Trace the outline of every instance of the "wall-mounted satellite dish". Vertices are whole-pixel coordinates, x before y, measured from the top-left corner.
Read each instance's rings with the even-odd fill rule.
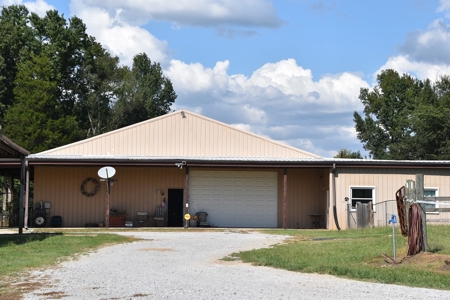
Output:
[[[98,170],[98,175],[99,177],[104,179],[108,179],[114,176],[116,172],[116,171],[113,167],[107,166],[106,167],[102,167],[102,168]]]

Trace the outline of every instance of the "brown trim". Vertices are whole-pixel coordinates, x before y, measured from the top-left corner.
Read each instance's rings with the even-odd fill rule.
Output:
[[[196,167],[239,168],[246,168],[250,167],[255,168],[332,168],[334,164],[338,168],[374,168],[372,169],[389,168],[420,169],[450,169],[450,160],[448,164],[430,163],[418,163],[414,164],[402,163],[394,163],[366,162],[344,163],[329,161],[319,162],[315,161],[310,163],[301,161],[296,163],[292,162],[259,162],[215,161],[189,161],[188,157],[187,159],[182,159],[191,167]],[[84,160],[80,159],[74,160],[40,160],[28,159],[29,166],[103,166],[109,164],[119,166],[125,166],[146,167],[150,166],[163,167],[176,167],[174,163],[179,162],[179,158],[172,160],[149,161],[129,160],[106,160],[90,159]],[[20,161],[14,162],[0,163],[4,165],[8,164],[16,166],[20,166]]]
[[[342,168],[372,168],[377,169],[381,168],[392,169],[402,168],[407,169],[450,169],[450,164],[448,165],[438,165],[434,164],[428,165],[401,165],[403,164],[395,165],[346,165],[336,164],[336,169],[337,167]]]
[[[185,201],[185,206],[184,211],[185,209],[185,214],[188,214],[189,212],[189,176],[189,167],[186,167],[185,176],[185,185],[184,189]]]
[[[283,215],[284,223],[283,227],[286,231],[287,227],[287,187],[288,189],[287,184],[288,184],[287,179],[287,168],[284,168],[283,185]]]
[[[79,162],[71,161],[35,161],[29,160],[29,165],[32,166],[103,166],[107,164],[111,165],[122,166],[133,166],[140,167],[138,166],[146,167],[150,166],[163,167],[176,167],[173,162],[138,162],[129,162],[107,161],[77,161]],[[263,164],[257,163],[253,164],[221,163],[189,163],[187,160],[187,164],[191,167],[220,167],[227,168],[244,167],[267,168],[330,168],[330,164],[326,165],[322,165],[300,164],[296,165],[288,164],[290,165],[276,164]]]
[[[13,150],[13,152],[9,151],[8,152],[17,157],[20,157],[22,153],[22,155],[29,155],[30,153],[29,151],[21,147],[8,138],[4,135],[0,133],[0,148],[3,148],[1,149],[6,150],[4,146],[2,145],[6,145],[6,147]]]
[[[11,166],[15,167],[20,168],[21,164],[21,161],[19,159],[16,161],[2,161],[0,158],[0,168],[2,168],[6,166]]]

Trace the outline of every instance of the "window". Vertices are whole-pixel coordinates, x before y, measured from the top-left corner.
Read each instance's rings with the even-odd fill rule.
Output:
[[[363,203],[367,203],[371,201],[374,209],[375,211],[375,187],[350,187],[350,193],[351,197],[350,201],[351,205],[351,209],[354,210],[356,209],[356,203],[359,202]]]
[[[438,188],[431,188],[425,187],[424,190],[424,197],[438,197],[439,195],[438,191],[439,192]],[[434,204],[425,204],[425,208],[437,208],[440,206],[437,204],[432,203]],[[429,213],[439,213],[437,212],[426,212]]]

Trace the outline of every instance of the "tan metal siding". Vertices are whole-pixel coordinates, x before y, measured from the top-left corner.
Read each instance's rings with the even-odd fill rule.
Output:
[[[326,228],[326,214],[327,210],[326,205],[327,201],[328,179],[328,169],[318,169],[302,168],[300,169],[288,169],[287,177],[288,185],[288,228],[312,228],[312,221],[308,214],[323,214],[320,222],[321,228]],[[282,203],[283,195],[283,172],[280,170],[279,181],[279,208],[280,215],[279,220],[279,228],[283,225],[283,219],[282,215],[283,211]]]
[[[35,167],[35,201],[51,202],[50,217],[58,215],[63,217],[63,226],[72,227],[84,227],[86,223],[98,223],[104,220],[106,190],[104,181],[100,183],[100,189],[98,193],[90,198],[83,195],[80,191],[81,184],[86,178],[91,177],[98,180],[97,167]],[[111,187],[110,202],[110,208],[127,209],[128,219],[134,221],[137,211],[147,211],[152,215],[157,205],[161,205],[164,196],[167,200],[167,192],[169,188],[176,188],[183,189],[185,172],[177,168],[138,168],[116,167],[117,172],[114,178],[119,180]],[[158,189],[163,190],[166,195],[162,196],[157,194]]]
[[[395,192],[409,180],[415,180],[415,174],[424,174],[424,181],[425,187],[439,187],[439,196],[450,196],[450,181],[449,183],[450,170],[442,169],[395,169],[385,168],[381,169],[355,168],[337,168],[338,176],[336,180],[337,186],[336,194],[337,198],[338,220],[341,228],[347,228],[347,204],[344,199],[350,196],[350,186],[375,186],[376,196],[375,201],[378,203],[387,200],[395,200]],[[393,203],[389,203],[381,206],[376,206],[376,212],[374,218],[375,222],[375,226],[384,226],[386,217],[393,213],[397,215],[396,207]],[[427,219],[434,220],[450,220],[450,213],[440,213],[438,214],[427,214]],[[336,229],[334,220],[331,223],[331,229]]]
[[[69,145],[43,152],[40,154],[65,155],[104,155],[127,156],[194,156],[217,157],[264,157],[315,158],[319,156],[255,135],[193,113],[185,112],[185,118],[178,112],[167,115],[149,120]]]

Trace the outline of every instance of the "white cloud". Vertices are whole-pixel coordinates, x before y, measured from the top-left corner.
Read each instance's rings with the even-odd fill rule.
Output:
[[[104,46],[108,49],[111,54],[120,58],[120,62],[125,65],[131,66],[133,58],[136,54],[145,52],[149,56],[152,61],[160,62],[164,66],[169,60],[169,55],[167,42],[159,40],[146,30],[137,26],[133,26],[123,22],[121,16],[122,12],[119,8],[112,17],[107,10],[103,8],[85,5],[83,2],[96,2],[92,1],[72,0],[70,6],[73,15],[76,15],[84,21],[87,27],[87,33],[93,36]]]
[[[440,0],[440,4],[442,4],[438,7],[437,12],[444,12],[450,10],[450,0]],[[448,15],[447,16],[448,18]]]
[[[29,10],[34,12],[40,16],[42,17],[45,16],[47,11],[55,9],[52,5],[47,4],[45,1],[41,0],[37,0],[36,2],[25,2],[24,4]]]
[[[254,27],[278,27],[283,23],[277,15],[274,7],[271,1],[265,0],[188,0],[136,0],[132,1],[114,0],[84,0],[84,4],[103,8],[111,12],[122,8],[122,16],[126,22],[134,24],[142,25],[152,20],[173,22],[179,26],[193,26],[212,27],[227,26],[231,25],[235,26]]]
[[[407,73],[412,75],[422,80],[425,79],[436,80],[439,76],[446,75],[450,74],[450,65],[446,64],[434,64],[423,62],[414,61],[409,58],[409,56],[401,56],[397,56],[389,58],[388,61],[375,72],[375,75],[379,74],[382,70],[389,69],[393,69],[402,74]]]
[[[220,100],[230,104],[237,104],[242,103],[256,105],[260,107],[274,107],[279,110],[289,110],[293,107],[320,107],[324,110],[338,112],[358,109],[361,107],[358,98],[360,87],[368,87],[367,83],[358,76],[348,73],[325,76],[318,81],[314,81],[310,70],[298,66],[294,58],[273,63],[267,63],[257,70],[248,78],[240,74],[234,75],[228,75],[227,70],[229,66],[229,61],[218,62],[214,68],[206,68],[199,63],[187,64],[177,60],[172,60],[169,68],[165,72],[172,81],[176,90],[185,95],[193,95],[197,93],[206,93],[211,96],[205,101]]]
[[[305,139],[297,139],[296,144],[295,142],[295,147],[297,148],[311,152],[314,150],[315,150],[314,147],[313,142],[312,144],[311,140]]]
[[[437,19],[430,24],[426,30],[417,30],[410,33],[406,36],[405,43],[399,47],[400,52],[405,55],[407,55],[413,60],[435,64],[450,64],[450,25],[446,24],[443,19]]]
[[[374,74],[374,80],[379,73],[383,70],[388,69],[393,69],[401,74],[406,73],[410,74],[421,80],[426,79],[435,80],[441,76],[450,74],[450,25],[443,19],[438,19],[430,23],[426,30],[416,30],[411,32],[407,35],[403,44],[399,46],[400,55],[390,57],[385,64],[378,69]],[[448,11],[450,8],[450,0],[440,0],[441,4],[437,11]],[[372,84],[376,84],[375,80]]]
[[[0,0],[0,6],[4,6],[17,5],[23,4],[22,1],[23,0]]]
[[[265,111],[257,107],[254,107],[248,104],[243,106],[243,112],[245,120],[246,120],[250,123],[255,124],[265,124],[267,120],[267,115]]]
[[[56,9],[51,5],[47,4],[45,1],[41,0],[37,0],[34,2],[30,1],[24,2],[21,0],[3,0],[1,1],[0,2],[0,6],[21,5],[21,4],[25,5],[28,9],[28,10],[37,14],[41,17],[45,16],[46,12],[49,10]]]

